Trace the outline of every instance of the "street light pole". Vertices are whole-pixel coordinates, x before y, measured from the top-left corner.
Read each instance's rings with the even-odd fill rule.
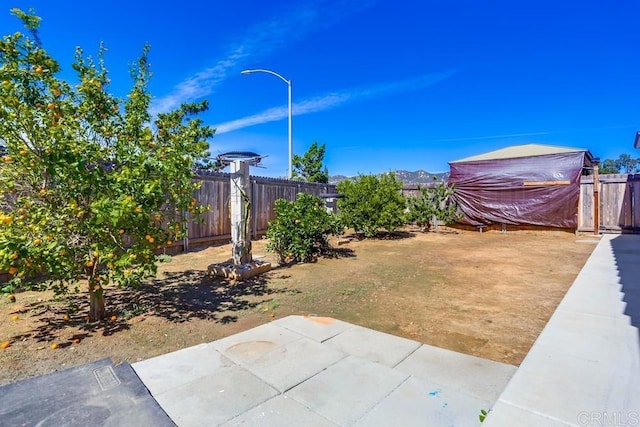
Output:
[[[273,71],[265,69],[250,69],[241,71],[241,74],[247,75],[248,74],[259,72],[270,74],[275,76],[279,78],[287,84],[288,88],[288,178],[291,179],[292,177],[292,159],[293,155],[292,134],[292,82],[281,75]]]

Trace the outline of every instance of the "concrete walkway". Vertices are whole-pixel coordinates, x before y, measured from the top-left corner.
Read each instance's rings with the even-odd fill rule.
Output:
[[[257,426],[478,426],[480,409],[490,409],[517,368],[512,366],[458,353],[375,331],[330,318],[290,316],[217,341],[189,348],[133,364],[134,369],[160,405],[179,426],[247,425]]]
[[[604,235],[600,242],[502,394],[485,422],[485,426],[640,426],[640,349],[638,328],[640,324],[640,235]]]

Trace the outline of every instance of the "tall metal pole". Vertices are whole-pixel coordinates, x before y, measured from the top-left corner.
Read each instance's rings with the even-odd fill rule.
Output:
[[[271,74],[279,78],[283,81],[288,85],[288,178],[291,179],[292,177],[292,160],[293,154],[292,131],[292,81],[285,78],[281,75],[273,71],[266,69],[250,69],[241,71],[241,74],[247,75],[252,73],[259,72]]]
[[[287,83],[288,85],[288,178],[292,180],[292,159],[293,155],[292,138],[292,83],[289,79]]]

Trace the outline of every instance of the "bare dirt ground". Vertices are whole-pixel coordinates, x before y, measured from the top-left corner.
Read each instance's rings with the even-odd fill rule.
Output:
[[[51,293],[21,292],[13,304],[4,297],[0,303],[0,342],[10,341],[10,347],[0,351],[0,384],[108,357],[116,363],[133,362],[227,336],[290,314],[329,316],[360,325],[437,346],[497,361],[519,365],[571,284],[594,247],[589,237],[556,231],[476,232],[449,229],[436,233],[403,232],[395,239],[354,241],[337,247],[336,257],[321,259],[314,263],[279,267],[246,283],[233,285],[206,275],[207,265],[230,258],[230,245],[218,246],[174,256],[171,262],[161,264],[158,276],[138,289],[107,289],[106,298],[111,319],[94,323],[86,322],[87,298],[83,293],[67,299],[54,299]],[[253,257],[264,256],[275,263],[275,256],[264,251],[264,240],[254,243]]]

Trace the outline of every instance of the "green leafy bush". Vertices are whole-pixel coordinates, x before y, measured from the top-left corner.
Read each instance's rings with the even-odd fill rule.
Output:
[[[395,174],[387,173],[379,176],[371,175],[360,175],[356,179],[342,181],[337,186],[337,190],[345,196],[337,201],[341,220],[345,226],[353,228],[355,232],[369,238],[374,237],[382,229],[392,232],[406,224],[404,212],[406,204],[405,198],[402,193],[402,182],[397,179]]]
[[[318,197],[304,193],[299,193],[296,202],[290,202],[284,199],[276,200],[275,208],[276,220],[270,221],[266,236],[270,240],[267,246],[267,250],[274,252],[278,255],[279,263],[290,261],[307,262],[312,260],[329,247],[328,236],[342,234],[344,228],[336,216],[326,210],[323,201]]]
[[[434,187],[418,188],[420,192],[419,196],[414,196],[407,198],[407,205],[408,209],[407,218],[408,222],[417,225],[426,231],[437,225],[434,219],[438,222],[449,224],[461,218],[461,214],[452,199],[454,192],[454,186],[449,186],[445,183],[440,183]]]

